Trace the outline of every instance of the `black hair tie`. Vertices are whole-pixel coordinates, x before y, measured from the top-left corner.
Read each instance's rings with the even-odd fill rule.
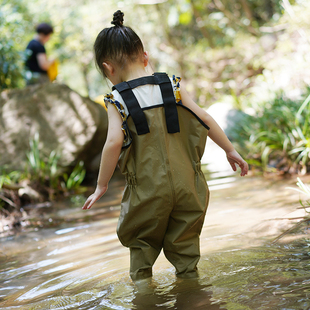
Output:
[[[124,13],[119,10],[117,11],[113,14],[113,21],[110,23],[116,26],[120,26],[120,28],[123,24],[124,18],[123,20]]]

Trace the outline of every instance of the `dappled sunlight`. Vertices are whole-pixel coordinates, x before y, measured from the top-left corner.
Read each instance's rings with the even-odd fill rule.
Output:
[[[263,1],[257,0],[182,0],[175,2],[167,0],[124,0],[118,1],[74,0],[1,0],[0,15],[3,21],[0,25],[0,183],[0,308],[4,310],[48,309],[111,310],[137,310],[172,309],[176,310],[263,309],[310,309],[309,261],[310,257],[309,201],[302,201],[309,199],[310,169],[310,29],[309,25],[310,1],[302,0]],[[81,186],[86,172],[91,185],[95,186],[100,157],[107,133],[108,117],[102,95],[111,92],[112,83],[102,77],[95,67],[93,45],[96,37],[103,28],[110,27],[114,12],[120,9],[125,13],[124,24],[134,29],[142,40],[149,59],[144,73],[163,72],[181,78],[181,88],[186,89],[192,99],[215,119],[240,154],[250,165],[249,176],[240,177],[240,167],[233,171],[224,151],[208,138],[199,175],[207,180],[210,192],[210,200],[200,239],[201,258],[198,265],[199,279],[177,279],[174,268],[161,252],[154,266],[152,278],[134,282],[129,277],[130,256],[128,249],[122,246],[116,233],[125,181],[119,170],[115,171],[106,194],[89,211],[81,210],[86,197],[94,188]],[[46,21],[54,27],[44,48],[48,59],[58,61],[58,75],[52,83],[28,85],[30,70],[25,71],[25,62],[30,55],[26,49],[27,43],[34,38],[34,25],[39,21]],[[131,57],[125,59],[121,70],[132,68]],[[176,179],[182,175],[181,164],[176,169]],[[131,75],[116,75],[123,80]]]

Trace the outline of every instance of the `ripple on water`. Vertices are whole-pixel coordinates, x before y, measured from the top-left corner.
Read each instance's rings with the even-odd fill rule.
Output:
[[[26,251],[18,251],[7,258],[0,267],[0,308],[4,310],[23,309],[83,309],[87,310],[132,309],[148,310],[157,309],[197,310],[202,309],[212,310],[221,309],[237,310],[250,309],[258,310],[297,309],[310,309],[309,250],[310,243],[306,234],[303,239],[289,244],[255,247],[244,249],[236,247],[225,247],[210,251],[210,244],[218,245],[223,239],[230,245],[236,238],[236,230],[244,243],[245,236],[234,228],[244,226],[245,222],[261,216],[256,210],[266,213],[271,208],[270,201],[274,200],[274,194],[284,196],[278,186],[273,193],[265,182],[259,186],[259,181],[242,181],[242,191],[237,192],[233,189],[217,190],[212,193],[211,206],[211,216],[207,215],[205,230],[202,240],[202,257],[199,265],[201,278],[197,281],[188,280],[184,281],[175,280],[174,269],[160,258],[155,267],[155,274],[152,281],[143,281],[134,285],[128,277],[129,258],[128,251],[120,245],[115,232],[117,219],[108,216],[107,219],[85,225],[65,226],[56,230],[41,230],[35,234],[31,233],[28,242],[26,237],[10,241],[13,245],[10,250],[22,240],[27,241]],[[227,207],[227,197],[236,196]],[[244,198],[251,196],[251,206]],[[223,225],[223,218],[229,217],[229,221]],[[240,220],[241,210],[246,216]],[[246,182],[250,183],[244,192]],[[221,185],[219,180],[214,186]],[[45,245],[39,248],[38,243]],[[253,196],[256,200],[254,207]],[[253,226],[251,221],[248,226]]]
[[[201,277],[200,281],[175,281],[172,269],[162,271],[156,274],[153,281],[149,283],[145,282],[135,286],[126,275],[127,271],[121,273],[117,270],[107,273],[102,272],[98,274],[81,270],[81,278],[77,274],[69,273],[62,277],[54,278],[31,290],[18,298],[20,305],[15,307],[3,307],[2,309],[154,309],[189,309],[184,306],[191,304],[190,309],[200,309],[204,306],[208,309],[308,309],[310,305],[309,256],[307,252],[302,255],[294,249],[289,249],[277,247],[263,247],[246,250],[239,250],[216,253],[209,256],[203,256],[200,265]],[[24,287],[10,287],[6,289],[23,289]],[[101,271],[103,266],[97,266]]]
[[[26,309],[25,305],[31,309],[138,309],[142,310],[163,309],[191,309],[195,310],[202,309],[214,310],[219,309],[253,309],[257,310],[272,309],[309,309],[310,305],[309,254],[309,242],[304,240],[289,246],[282,245],[266,246],[242,250],[226,251],[203,256],[199,265],[200,275],[200,280],[175,280],[172,267],[155,273],[152,281],[140,281],[135,284],[131,282],[126,271],[105,269],[103,264],[87,270],[80,269],[43,283],[18,298],[25,303],[15,307],[6,306],[1,309]],[[101,271],[95,273],[95,269]],[[24,302],[28,299],[28,303]]]
[[[201,263],[202,269],[208,270],[207,274],[213,286],[213,298],[227,302],[227,309],[309,309],[310,305],[310,283],[309,278],[310,264],[310,257],[306,250],[304,242],[300,241],[288,250],[285,246],[267,246],[245,250],[238,250],[214,254],[209,257],[204,257]],[[304,253],[301,256],[300,250]]]
[[[90,225],[82,225],[84,226],[71,227],[62,229],[55,231],[55,234],[60,235],[72,232],[72,231],[84,229],[90,227]]]

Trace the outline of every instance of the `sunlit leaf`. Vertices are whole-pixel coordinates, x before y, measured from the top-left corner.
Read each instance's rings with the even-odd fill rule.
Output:
[[[189,12],[185,12],[181,14],[180,13],[179,20],[180,24],[186,25],[190,23],[192,19],[192,14]]]

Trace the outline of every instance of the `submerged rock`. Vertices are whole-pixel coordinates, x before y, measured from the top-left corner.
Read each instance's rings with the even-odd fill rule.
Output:
[[[40,143],[40,148],[44,154],[49,155],[52,150],[57,150],[60,155],[59,164],[64,167],[73,166],[79,161],[83,160],[87,169],[90,167],[93,160],[101,151],[106,138],[108,122],[106,110],[100,105],[87,98],[83,97],[65,85],[48,83],[48,84],[29,86],[23,89],[5,91],[1,93],[0,100],[0,166],[7,166],[11,169],[23,169],[27,160],[26,154],[30,149],[29,140],[33,138],[36,132],[39,133]]]

